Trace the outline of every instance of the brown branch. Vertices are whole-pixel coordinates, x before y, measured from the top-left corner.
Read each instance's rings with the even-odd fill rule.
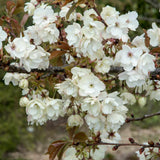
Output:
[[[26,68],[21,67],[17,67],[13,65],[5,64],[2,62],[0,62],[0,69],[7,71],[5,72],[10,72],[25,73],[37,72],[40,73],[48,73],[48,75],[52,75],[57,73],[60,72],[65,72],[65,69],[66,65],[60,66],[49,66],[49,68],[45,69],[40,69],[42,70],[37,69],[33,69],[29,72],[24,69]],[[150,73],[151,80],[155,80],[159,79],[160,73],[160,68],[156,68],[156,70],[155,71]],[[109,72],[110,73],[120,73],[124,71],[123,67],[115,66],[111,66],[111,68]]]
[[[156,70],[152,72],[150,72],[150,79],[153,80],[159,80],[160,72],[160,68],[156,68]],[[110,73],[120,73],[124,71],[123,67],[115,66],[111,66],[111,68],[109,72]]]
[[[7,65],[1,62],[0,63],[0,69],[4,70],[8,72],[12,72],[23,73],[29,73],[33,72],[44,73],[54,74],[60,72],[64,72],[65,70],[64,71],[64,66],[61,67],[57,66],[50,66],[46,69],[40,69],[42,70],[37,69],[33,69],[29,72],[24,69],[26,68],[21,67],[17,67],[13,65],[10,65],[10,67],[7,63]]]
[[[141,121],[145,119],[149,118],[160,115],[160,112],[156,112],[158,113],[154,113],[147,115],[145,115],[139,118],[126,118],[126,123],[128,123],[132,121]]]
[[[153,144],[155,143],[151,144],[142,144],[134,142],[135,143],[111,143],[97,142],[98,143],[88,144],[87,145],[87,146],[91,146],[102,145],[107,145],[116,146],[118,150],[118,147],[123,146],[139,146],[145,148],[153,147],[154,148],[160,148],[160,144],[159,143]]]
[[[108,26],[104,20],[101,16],[99,12],[95,6],[93,8],[97,14],[100,18],[100,20],[107,28]]]

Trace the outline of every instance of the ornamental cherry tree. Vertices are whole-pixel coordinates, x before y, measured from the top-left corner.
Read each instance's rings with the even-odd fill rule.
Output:
[[[159,65],[160,43],[160,29],[154,22],[151,29],[145,30],[143,34],[139,35],[132,39],[129,36],[130,31],[136,31],[139,25],[139,23],[137,19],[138,15],[135,11],[131,11],[125,14],[121,14],[114,8],[108,5],[104,7],[99,12],[94,0],[89,1],[85,0],[32,0],[24,4],[23,0],[17,0],[17,4],[12,1],[8,1],[6,5],[6,11],[0,20],[0,68],[6,72],[4,79],[5,86],[11,83],[15,86],[18,85],[22,90],[22,97],[19,101],[20,107],[25,107],[28,123],[31,124],[43,125],[49,120],[55,121],[60,117],[68,117],[66,128],[69,136],[66,140],[59,140],[52,143],[48,149],[49,159],[70,160],[102,160],[109,147],[115,150],[122,146],[139,146],[139,151],[136,152],[140,160],[149,159],[156,157],[160,157],[160,143],[151,141],[141,144],[132,138],[129,138],[125,143],[121,143],[121,137],[118,132],[122,125],[133,121],[137,121],[152,117],[160,114],[160,112],[150,114],[139,118],[127,117],[128,105],[132,105],[136,103],[135,95],[141,96],[140,102],[143,106],[145,96],[158,101],[160,100],[160,74]],[[18,12],[23,12],[22,19],[18,18]]]

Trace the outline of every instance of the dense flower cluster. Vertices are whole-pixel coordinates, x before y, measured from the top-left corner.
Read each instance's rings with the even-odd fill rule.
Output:
[[[144,96],[150,96],[150,99],[160,100],[160,83],[156,80],[149,80],[150,73],[156,69],[156,57],[152,53],[151,48],[145,42],[147,36],[143,34],[131,40],[128,34],[130,30],[135,32],[139,24],[137,20],[138,14],[134,11],[122,15],[114,8],[108,5],[102,9],[100,15],[93,9],[84,10],[83,14],[77,13],[75,9],[67,19],[67,14],[71,7],[73,7],[73,1],[62,7],[59,12],[55,12],[50,5],[34,0],[29,2],[25,3],[24,11],[33,18],[33,25],[29,26],[17,38],[8,37],[8,43],[3,46],[5,54],[10,56],[16,63],[10,64],[18,67],[22,67],[27,71],[31,73],[32,69],[43,70],[47,69],[53,62],[49,60],[52,50],[61,51],[66,47],[56,48],[55,45],[59,46],[63,41],[68,44],[69,50],[62,58],[66,66],[71,65],[65,74],[53,77],[49,88],[45,87],[44,80],[40,81],[41,75],[30,73],[31,74],[15,73],[7,73],[4,77],[4,81],[7,86],[11,81],[14,85],[18,85],[22,90],[22,97],[19,102],[20,106],[26,107],[26,113],[29,124],[43,124],[48,120],[56,120],[60,117],[68,116],[67,127],[80,127],[86,124],[92,135],[100,135],[101,142],[111,143],[118,143],[121,137],[118,133],[119,128],[125,123],[127,111],[127,105],[132,105],[136,103],[135,93],[143,94],[143,97],[138,101],[143,107],[144,103]],[[160,29],[154,22],[152,25],[153,29],[149,29],[146,33],[150,39],[149,43],[153,47],[160,46]],[[90,155],[94,160],[101,160],[105,157],[106,146],[100,146],[97,148],[89,151],[85,147],[83,154],[88,159]],[[65,152],[63,156],[63,160],[80,159],[84,159],[81,155],[77,155],[77,147],[69,147]],[[0,48],[2,48],[2,43],[7,38],[7,34],[0,25]],[[144,159],[151,156],[150,149],[145,149],[142,155],[137,152],[139,159]],[[122,72],[117,74],[111,73],[110,71],[112,67],[118,67],[122,68]],[[80,7],[85,8],[87,4],[81,4]],[[158,151],[153,149],[153,153]],[[54,96],[52,92],[55,92]]]

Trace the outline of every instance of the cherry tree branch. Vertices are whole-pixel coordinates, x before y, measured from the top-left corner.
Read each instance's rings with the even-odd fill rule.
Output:
[[[142,144],[134,142],[135,143],[111,143],[97,142],[98,143],[88,144],[87,145],[87,146],[91,146],[102,145],[107,145],[114,146],[113,150],[117,150],[120,146],[130,146],[128,147],[133,146],[137,146],[138,147],[139,146],[145,148],[153,147],[154,148],[160,148],[160,144],[159,143],[153,144],[155,143],[147,144]]]
[[[153,147],[160,148],[160,144],[154,144],[153,146],[145,144],[133,143],[108,143],[100,142],[98,143],[88,144],[88,146],[101,145],[111,145],[120,147],[121,146],[140,146],[145,148],[149,147]]]
[[[155,116],[159,116],[160,114],[160,110],[159,112],[150,114],[149,115],[145,115],[139,118],[126,118],[126,123],[128,123],[132,121],[141,121],[145,119],[147,119]]]
[[[0,63],[0,69],[4,70],[8,72],[12,72],[23,73],[28,73],[34,72],[43,73],[47,73],[54,74],[60,72],[65,72],[64,67],[63,65],[62,67],[56,66],[50,66],[46,69],[40,69],[42,70],[37,69],[33,69],[29,72],[26,70],[24,69],[26,68],[21,67],[17,67],[13,65],[9,65],[11,66],[5,64],[1,62]]]
[[[151,80],[155,80],[160,79],[159,75],[160,77],[160,68],[156,68],[156,70],[152,72],[150,72],[150,78]],[[124,71],[123,67],[115,66],[111,66],[111,68],[109,72],[112,73],[120,73]]]
[[[0,69],[6,71],[6,72],[10,72],[14,73],[12,72],[23,73],[29,73],[33,72],[44,73],[48,73],[48,75],[52,75],[60,72],[65,72],[65,69],[66,65],[62,66],[51,66],[51,65],[46,69],[40,69],[42,70],[37,69],[33,69],[29,72],[22,67],[17,67],[13,65],[5,64],[2,62],[0,62]],[[150,77],[152,77],[149,79],[154,80],[159,79],[160,73],[160,68],[156,68],[156,70],[150,73]],[[111,66],[111,68],[109,72],[110,73],[120,73],[124,71],[123,67],[115,66]]]
[[[99,17],[101,22],[107,27],[108,27],[108,26],[104,20],[101,16],[99,12],[95,6],[93,8]]]

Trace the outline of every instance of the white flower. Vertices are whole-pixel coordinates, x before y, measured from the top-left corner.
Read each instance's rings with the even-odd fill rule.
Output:
[[[147,102],[147,98],[145,97],[140,97],[138,100],[138,105],[139,103],[140,107],[144,107],[145,106]]]
[[[61,109],[63,108],[62,107],[63,105],[62,100],[58,99],[49,98],[49,97],[44,100],[44,101],[46,105],[46,113],[48,117],[49,120],[53,119],[51,120],[57,120],[59,116],[60,116],[66,113],[62,113],[65,111]]]
[[[1,26],[0,27],[0,50],[2,47],[2,41],[4,41],[7,37],[7,33],[4,31],[3,30]]]
[[[26,112],[28,116],[31,116],[32,120],[37,120],[38,121],[39,120],[44,116],[45,104],[42,100],[38,99],[34,99],[32,100],[27,104],[26,108]]]
[[[29,99],[26,97],[22,97],[21,99],[20,97],[19,104],[21,107],[26,107],[29,102]]]
[[[81,127],[83,124],[84,123],[82,118],[78,115],[71,115],[68,119],[68,124],[70,127],[79,126]]]
[[[83,15],[82,19],[85,25],[86,24],[89,22],[93,21],[96,16],[98,16],[96,12],[92,9],[88,9],[90,10],[86,10],[84,13],[84,17]]]
[[[85,98],[82,103],[81,106],[82,111],[87,111],[90,115],[97,116],[100,114],[101,108],[101,103],[97,100],[99,99],[93,98]]]
[[[156,99],[154,100],[160,101],[160,89],[158,89],[154,91],[151,91],[150,98],[151,100]]]
[[[8,53],[14,58],[20,58],[18,59],[25,58],[26,58],[30,52],[34,50],[35,48],[35,46],[30,44],[30,43],[25,37],[21,37],[19,38],[15,38],[11,43],[10,37],[9,40],[9,44],[6,45],[5,48]]]
[[[106,146],[98,146],[98,149],[94,150],[95,151],[91,150],[91,156],[93,159],[94,160],[100,160],[104,159],[106,150]]]
[[[106,29],[106,30],[103,35],[104,38],[107,39],[111,38],[120,39],[124,42],[127,42],[129,38],[128,33],[128,28],[126,27],[124,27],[123,22],[124,24],[124,20],[123,18],[115,17],[116,16],[112,17],[106,20],[108,21],[106,22],[108,26]]]
[[[36,45],[40,45],[42,43],[42,39],[39,37],[39,33],[40,27],[38,25],[35,25],[27,27],[27,30],[24,31],[24,35],[27,40],[28,38],[28,41],[34,41],[32,42]]]
[[[76,97],[78,94],[78,88],[73,82],[71,79],[67,79],[63,82],[55,85],[57,86],[54,88],[58,89],[58,92],[62,95],[64,95]]]
[[[5,85],[9,85],[9,84],[11,81],[14,86],[18,85],[18,84],[20,80],[28,77],[30,75],[26,74],[21,73],[21,74],[14,72],[16,73],[6,73],[3,79],[5,84]]]
[[[109,72],[110,68],[113,63],[113,59],[109,57],[105,57],[101,60],[97,61],[97,63],[95,67],[95,71],[101,73],[103,73],[104,74]]]
[[[120,112],[113,112],[113,113],[108,115],[107,117],[107,121],[114,124],[120,124],[121,125],[125,122],[126,116],[123,116],[125,115],[118,113]]]
[[[76,21],[77,17],[77,15],[75,11],[73,11],[70,15],[68,19],[66,19],[66,16],[69,10],[72,6],[71,2],[70,4],[69,2],[68,4],[62,7],[60,13],[59,11],[59,15],[62,19],[63,17],[68,21],[72,21],[72,20]]]
[[[22,79],[21,81],[20,79],[19,86],[19,87],[23,89],[27,89],[28,87],[28,85],[29,83],[27,79]]]
[[[78,160],[80,159],[76,157],[76,153],[77,153],[76,149],[74,147],[70,147],[64,152],[62,160]]]
[[[131,11],[133,12],[127,12],[129,13],[120,16],[119,18],[122,19],[123,23],[123,27],[126,27],[130,29],[131,30],[135,31],[139,24],[139,22],[137,20],[138,15],[136,11]]]
[[[128,86],[128,87],[133,88],[137,86],[138,86],[138,87],[143,85],[144,83],[145,85],[145,78],[146,80],[145,76],[139,73],[135,70],[134,70],[127,72],[128,71],[123,72],[118,75],[119,76],[119,80],[126,80],[126,82]]]
[[[29,16],[32,16],[34,12],[36,7],[35,6],[33,3],[29,2],[25,3],[24,11],[27,12],[28,12]]]
[[[86,68],[74,67],[71,69],[71,73],[73,74],[72,79],[74,80],[78,80],[89,74],[91,74],[91,70]],[[77,81],[77,83],[78,83],[78,82]]]
[[[97,117],[89,115],[88,113],[85,117],[85,120],[90,130],[91,129],[92,129],[96,132],[101,130],[104,129],[105,123],[106,118],[103,116],[102,115]]]
[[[123,92],[120,96],[125,102],[131,105],[135,104],[136,103],[136,99],[134,95],[128,92]]]
[[[79,91],[79,95],[82,96],[88,96],[95,97],[99,95],[99,93],[105,89],[105,86],[103,82],[102,81],[101,82],[99,78],[92,74],[88,75],[85,75],[87,76],[81,78],[78,83]]]
[[[32,70],[30,69],[36,69],[36,68],[40,69],[44,69],[48,68],[49,64],[49,59],[50,53],[46,52],[42,47],[38,46],[36,47],[38,48],[29,53],[28,57],[27,57],[23,59],[22,58],[22,63],[24,66],[24,67],[28,72]]]
[[[38,35],[42,41],[43,42],[49,42],[51,44],[55,42],[57,42],[59,35],[59,30],[57,28],[55,23],[51,24],[45,25],[41,27],[40,27],[38,31]]]
[[[138,64],[138,60],[142,53],[142,50],[139,48],[131,48],[127,45],[123,45],[122,48],[122,50],[121,50],[116,53],[115,62],[116,63],[120,65],[127,71],[131,71],[133,68],[134,67]]]
[[[138,71],[143,74],[147,76],[148,77],[149,72],[151,72],[155,70],[155,66],[154,62],[155,58],[154,56],[148,53],[143,54],[139,59],[138,64],[137,68],[138,66]]]
[[[71,47],[73,45],[75,47],[79,47],[80,40],[82,35],[81,34],[81,26],[77,23],[73,23],[73,25],[69,25],[65,28],[65,32],[67,33],[66,39],[67,37],[68,43]]]
[[[33,17],[33,22],[38,25],[44,25],[55,22],[57,20],[56,15],[53,10],[51,6],[49,6],[42,4],[41,6],[35,9]]]
[[[156,23],[152,23],[152,28],[154,29],[149,29],[147,32],[148,35],[150,39],[150,44],[155,47],[160,45],[160,28],[157,27]]]
[[[148,54],[149,50],[145,45],[145,41],[144,34],[140,35],[142,36],[137,36],[132,40],[132,44],[136,47],[138,48],[138,47],[142,49],[144,51],[142,52],[147,52]]]
[[[117,12],[115,8],[107,5],[107,6],[102,8],[102,10],[101,15],[103,19],[107,22],[108,19],[113,18],[113,16],[116,16],[116,18],[119,14],[118,10]]]

